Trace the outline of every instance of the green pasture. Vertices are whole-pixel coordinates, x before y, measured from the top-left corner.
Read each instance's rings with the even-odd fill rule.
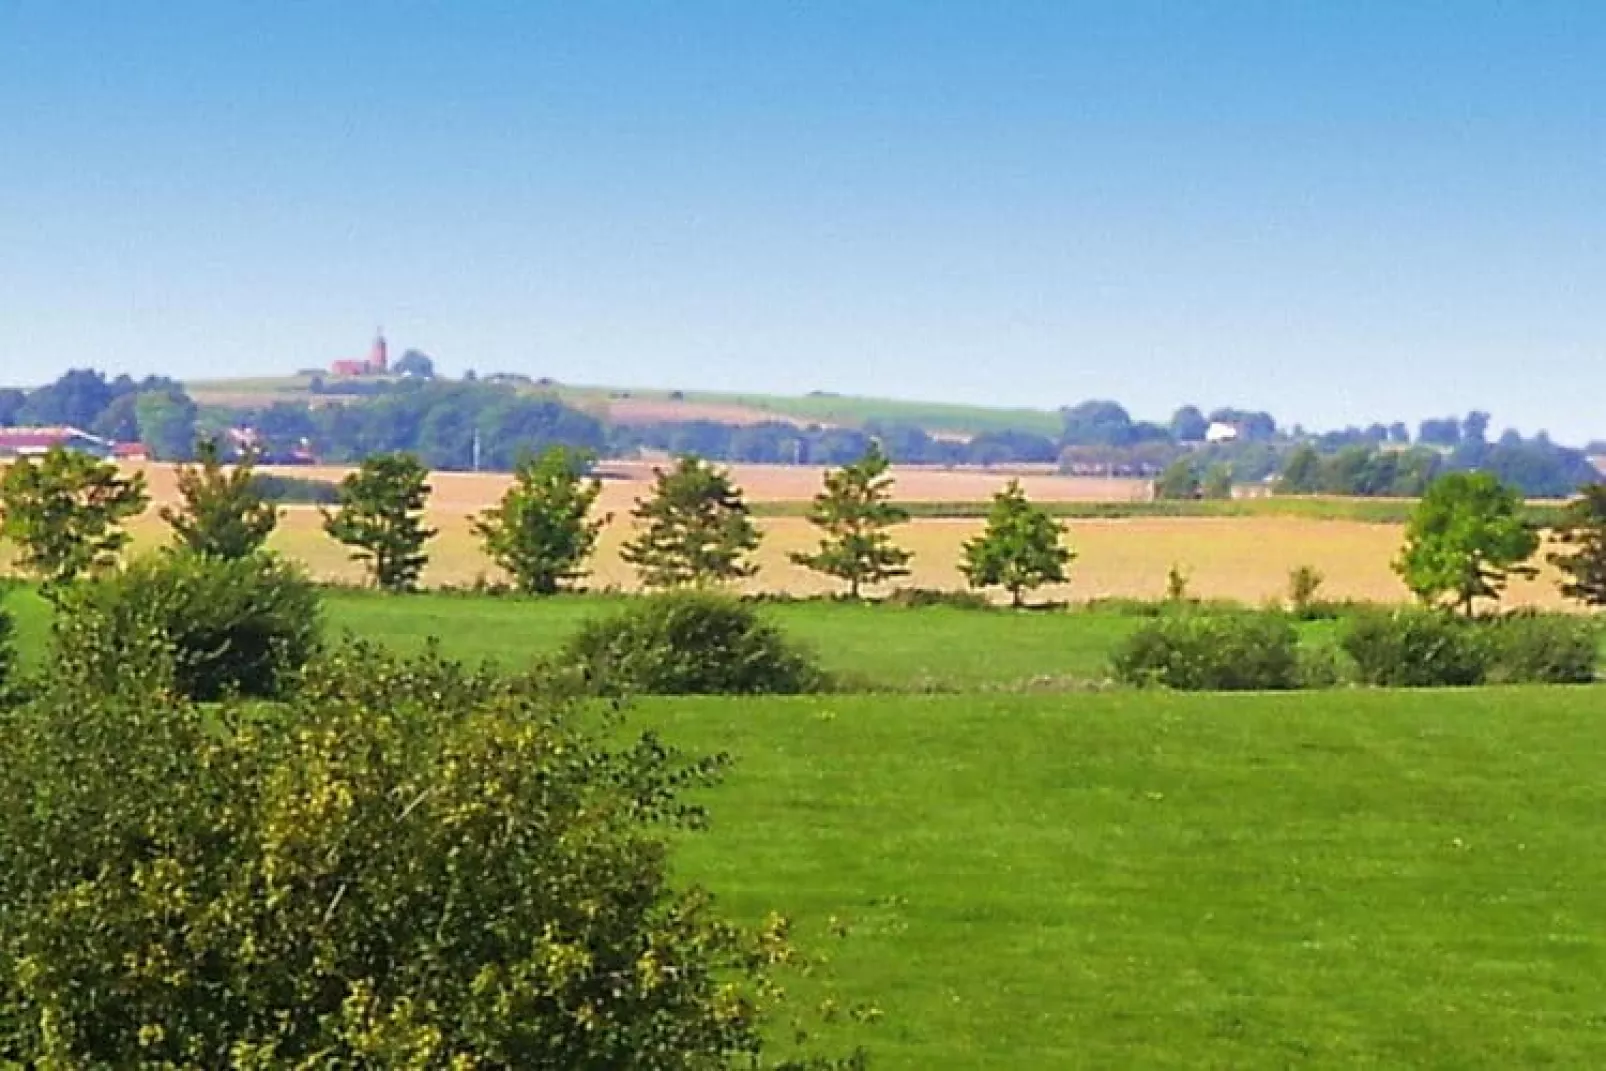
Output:
[[[778,602],[764,609],[836,672],[883,692],[782,699],[642,699],[628,711],[630,730],[652,729],[688,752],[732,757],[725,782],[699,795],[712,817],[709,831],[681,836],[677,864],[684,879],[708,885],[735,916],[754,921],[773,908],[793,916],[806,947],[830,957],[822,971],[793,983],[801,998],[879,1007],[879,1023],[838,1022],[831,1041],[865,1044],[878,1068],[1594,1067],[1606,1062],[1606,867],[1595,826],[1606,805],[1600,689],[1346,690],[1268,695],[1184,695],[1076,687],[1102,677],[1110,650],[1141,618],[1109,610],[990,611]],[[437,636],[448,655],[514,664],[555,649],[581,621],[622,601],[594,595],[544,600],[330,591],[328,624],[407,651]],[[25,657],[38,667],[48,632],[48,609],[34,591],[9,596]],[[1307,643],[1331,642],[1331,624],[1306,626]]]
[[[1116,613],[1045,611],[978,611],[940,607],[913,609],[816,602],[768,605],[765,610],[791,635],[815,651],[827,668],[858,687],[905,690],[1059,687],[1103,678],[1110,650],[1138,621]],[[556,650],[583,620],[618,609],[625,600],[601,596],[570,596],[541,600],[426,593],[408,596],[337,590],[325,594],[327,624],[332,637],[348,632],[402,651],[416,651],[436,637],[447,656],[473,661],[488,659],[513,668]],[[48,609],[36,593],[22,589],[5,603],[16,616],[24,660],[39,660],[48,634]]]
[[[711,887],[743,918],[780,906],[794,915],[810,944],[833,957],[827,978],[805,988],[881,1007],[879,1025],[847,1028],[883,1068],[1486,1068],[1606,1066],[1606,866],[1596,828],[1606,804],[1601,693],[1590,688],[1442,692],[1336,692],[1232,697],[1121,692],[1066,696],[897,696],[643,702],[635,718],[693,751],[730,751],[736,762],[725,784],[707,794],[712,830],[689,838],[679,858],[685,874]],[[850,930],[846,939],[825,936],[833,918]]]

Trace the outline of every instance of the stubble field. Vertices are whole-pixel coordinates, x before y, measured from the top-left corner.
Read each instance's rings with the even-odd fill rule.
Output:
[[[1403,536],[1400,525],[1288,516],[1148,517],[1067,521],[1068,541],[1077,554],[1069,584],[1042,590],[1040,599],[1072,602],[1105,597],[1153,598],[1163,594],[1173,564],[1186,572],[1193,595],[1257,603],[1284,595],[1290,569],[1310,565],[1325,575],[1324,594],[1330,597],[1382,601],[1402,600],[1407,594],[1390,567]],[[508,485],[502,474],[434,473],[428,518],[440,533],[430,545],[429,585],[468,585],[478,578],[497,579],[497,571],[482,555],[469,527],[469,516],[493,503]],[[590,587],[633,590],[636,578],[617,553],[630,532],[629,508],[650,487],[653,465],[647,462],[607,463],[599,509],[613,515],[591,568]],[[895,532],[899,542],[916,554],[905,585],[951,589],[964,583],[957,570],[963,542],[980,531],[984,522],[975,518],[918,518]],[[809,595],[836,590],[831,581],[789,562],[788,553],[812,547],[816,531],[800,516],[774,516],[758,521],[765,538],[757,555],[760,573],[745,585],[747,590]],[[363,574],[340,547],[324,536],[316,507],[289,506],[272,546],[303,563],[320,579],[358,582]],[[906,468],[895,470],[897,498],[908,503],[982,502],[1010,478],[999,472]],[[1044,503],[1141,502],[1147,491],[1142,481],[1075,478],[1030,471],[1020,477],[1029,496]],[[802,503],[819,490],[821,469],[811,467],[737,465],[731,472],[751,503]],[[171,467],[163,465],[144,466],[153,495],[153,509],[132,526],[139,544],[150,545],[166,537],[155,509],[175,498]],[[1508,598],[1513,605],[1561,606],[1550,577],[1514,583]],[[270,471],[299,478],[338,480],[347,470],[336,468],[292,468]]]

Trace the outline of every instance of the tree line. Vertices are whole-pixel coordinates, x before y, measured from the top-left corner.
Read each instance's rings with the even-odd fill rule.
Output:
[[[48,594],[114,564],[129,539],[122,524],[146,510],[149,500],[144,475],[58,447],[39,458],[20,458],[0,474],[0,535],[19,547],[18,564],[41,580]],[[648,589],[725,584],[757,574],[753,555],[763,538],[728,470],[688,454],[655,471],[653,485],[631,510],[634,531],[620,553]],[[550,595],[580,584],[609,515],[595,513],[602,482],[588,473],[591,457],[560,445],[520,460],[500,501],[470,519],[484,553],[527,595]],[[370,455],[339,483],[334,504],[320,508],[324,533],[346,546],[377,588],[395,592],[415,590],[429,559],[427,545],[438,532],[425,523],[430,470],[416,455],[390,452]],[[910,518],[893,500],[888,457],[873,443],[859,459],[826,473],[807,517],[821,534],[815,550],[791,554],[794,563],[845,583],[849,597],[860,598],[864,588],[907,575],[913,554],[895,543],[889,531]],[[179,505],[161,509],[176,542],[195,552],[232,560],[259,552],[278,524],[280,512],[267,498],[250,454],[230,466],[214,441],[201,442],[194,462],[178,466]],[[984,532],[964,544],[960,571],[973,588],[1001,587],[1018,606],[1029,591],[1063,580],[1073,554],[1064,544],[1064,526],[1028,499],[1015,479],[994,497]]]
[[[222,436],[232,427],[250,427],[264,461],[289,461],[308,451],[327,462],[356,463],[372,453],[409,452],[433,469],[510,471],[521,456],[558,444],[608,457],[630,457],[653,450],[721,462],[844,465],[862,456],[872,441],[895,463],[943,465],[1057,464],[1067,472],[1154,477],[1184,463],[1201,484],[1219,467],[1238,485],[1271,481],[1287,493],[1416,496],[1441,473],[1482,468],[1533,497],[1564,497],[1597,476],[1585,451],[1558,445],[1542,432],[1528,438],[1512,430],[1490,439],[1490,416],[1484,412],[1422,421],[1414,436],[1402,421],[1321,432],[1282,427],[1271,414],[1255,410],[1182,406],[1165,422],[1139,421],[1114,401],[1096,400],[1062,408],[1056,437],[1022,429],[987,432],[963,440],[933,435],[919,426],[897,421],[871,421],[861,427],[805,426],[778,420],[742,425],[703,420],[621,425],[563,402],[523,377],[498,376],[452,382],[424,374],[363,384],[363,397],[347,402],[279,400],[263,406],[197,406],[178,383],[161,377],[107,379],[101,372],[80,368],[35,391],[0,390],[0,425],[72,425],[117,441],[141,441],[160,460],[186,460],[197,438]],[[1231,429],[1229,439],[1206,441],[1212,425]]]

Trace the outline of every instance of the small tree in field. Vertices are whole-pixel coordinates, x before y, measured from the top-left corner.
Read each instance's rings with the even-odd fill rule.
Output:
[[[600,480],[583,478],[582,472],[588,458],[557,445],[535,458],[524,458],[515,469],[514,481],[497,505],[472,520],[472,531],[479,537],[487,555],[513,578],[520,590],[527,594],[548,595],[585,575],[583,564],[593,551],[600,532],[609,518],[587,519],[601,491]]]
[[[631,511],[640,531],[621,549],[622,560],[635,567],[644,585],[657,588],[724,582],[754,575],[758,569],[745,558],[757,547],[760,537],[739,489],[731,483],[727,472],[691,456],[682,456],[671,471],[656,470],[653,491]]]
[[[74,580],[78,575],[111,566],[130,538],[120,525],[143,511],[148,501],[143,472],[123,477],[115,464],[95,459],[87,454],[55,447],[38,459],[22,458],[10,463],[0,478],[0,534],[19,550],[17,563],[43,580],[47,591]]]
[[[198,554],[230,560],[241,559],[261,549],[279,521],[279,510],[263,497],[255,477],[254,456],[246,453],[232,469],[225,470],[216,440],[201,440],[195,447],[196,463],[177,467],[177,487],[182,500],[182,508],[162,507],[160,516],[173,530],[174,543]]]
[[[1432,482],[1408,524],[1405,546],[1393,567],[1422,602],[1432,604],[1450,596],[1451,603],[1470,616],[1478,598],[1498,599],[1510,575],[1531,576],[1537,571],[1526,564],[1538,549],[1539,537],[1522,516],[1522,496],[1486,472],[1452,472]]]
[[[808,520],[824,532],[816,553],[791,553],[792,562],[848,582],[850,598],[858,599],[862,585],[907,575],[912,554],[894,544],[885,529],[908,521],[909,513],[891,503],[892,478],[886,475],[890,463],[878,446],[873,444],[861,460],[825,474],[823,491],[814,498]]]
[[[1066,567],[1074,558],[1074,553],[1062,544],[1063,526],[1040,507],[1028,501],[1018,481],[1013,479],[1006,488],[995,495],[983,535],[964,542],[961,569],[971,587],[1001,586],[1010,592],[1013,606],[1023,606],[1023,594],[1044,584],[1065,582]]]
[[[422,524],[422,513],[429,493],[428,472],[413,455],[402,453],[387,453],[366,457],[358,471],[348,474],[339,485],[339,506],[335,512],[323,511],[325,533],[353,549],[350,557],[366,564],[377,586],[388,591],[413,590],[428,559],[422,547],[436,532]]]
[[[1173,461],[1153,483],[1153,497],[1158,500],[1177,500],[1198,498],[1201,493],[1201,483],[1197,469],[1192,460],[1185,457]]]
[[[1549,554],[1548,559],[1562,574],[1559,586],[1563,595],[1591,607],[1606,606],[1606,483],[1596,482],[1583,487],[1581,496],[1568,504],[1555,531],[1557,541],[1567,549]]]

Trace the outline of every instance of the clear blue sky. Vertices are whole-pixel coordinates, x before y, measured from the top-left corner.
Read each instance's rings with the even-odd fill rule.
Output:
[[[451,370],[518,371],[575,382],[788,392],[816,390],[1044,406],[1112,396],[1141,416],[1164,417],[1179,402],[1250,405],[1314,427],[1488,408],[1505,424],[1577,440],[1606,430],[1606,3],[1482,2],[850,2],[473,3],[0,0],[0,382],[41,382],[74,365],[197,377],[266,374],[362,354],[375,325]]]

